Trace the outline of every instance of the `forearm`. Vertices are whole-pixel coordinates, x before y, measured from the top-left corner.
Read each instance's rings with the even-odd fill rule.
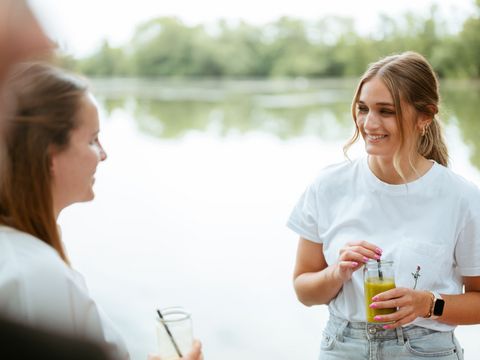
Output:
[[[442,315],[438,320],[445,323],[455,325],[463,325],[480,324],[480,291],[471,291],[458,295],[446,295],[442,294],[442,297],[445,301],[445,307]]]
[[[343,285],[343,281],[335,275],[333,266],[328,266],[328,267],[318,272],[304,273],[297,276],[294,280],[294,286],[297,297],[304,305],[309,306],[321,304],[328,304],[331,300],[337,296]]]

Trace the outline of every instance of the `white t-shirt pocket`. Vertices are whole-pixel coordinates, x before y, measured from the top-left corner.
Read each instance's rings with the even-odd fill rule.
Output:
[[[413,288],[415,283],[414,275],[419,265],[420,269],[417,281],[416,289],[421,290],[430,290],[437,289],[442,282],[442,275],[444,278],[449,275],[450,268],[448,259],[453,257],[453,254],[450,254],[446,245],[434,243],[421,242],[414,239],[405,239],[401,244],[399,249],[394,256],[394,260],[396,283],[396,287],[404,287]]]

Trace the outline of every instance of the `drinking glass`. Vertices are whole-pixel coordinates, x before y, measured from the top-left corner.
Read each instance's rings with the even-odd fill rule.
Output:
[[[391,289],[395,288],[395,283],[393,265],[393,261],[387,260],[378,260],[380,261],[370,260],[364,265],[364,287],[366,307],[367,321],[369,323],[380,323],[379,321],[375,321],[374,318],[377,315],[381,315],[390,314],[396,311],[396,308],[377,309],[373,309],[369,307],[372,302],[372,298],[376,295]]]
[[[162,360],[175,360],[179,359],[191,350],[193,342],[193,336],[191,316],[188,311],[181,307],[170,307],[166,308],[160,309],[160,313],[157,318],[156,328],[158,344],[158,354]]]

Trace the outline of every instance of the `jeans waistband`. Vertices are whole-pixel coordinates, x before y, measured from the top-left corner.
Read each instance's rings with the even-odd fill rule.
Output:
[[[397,339],[400,343],[404,343],[408,338],[416,338],[438,332],[438,331],[413,325],[411,325],[404,327],[399,327],[395,329],[383,329],[383,324],[375,324],[363,322],[352,322],[341,318],[330,313],[330,317],[328,322],[326,331],[332,335],[336,335],[339,340],[343,341],[343,336],[353,338],[364,339],[372,341],[376,341],[393,340]]]

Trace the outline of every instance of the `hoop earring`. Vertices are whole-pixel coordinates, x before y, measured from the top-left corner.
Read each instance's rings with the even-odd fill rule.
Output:
[[[427,126],[424,126],[422,129],[422,131],[421,136],[424,137],[426,133],[426,130]]]

